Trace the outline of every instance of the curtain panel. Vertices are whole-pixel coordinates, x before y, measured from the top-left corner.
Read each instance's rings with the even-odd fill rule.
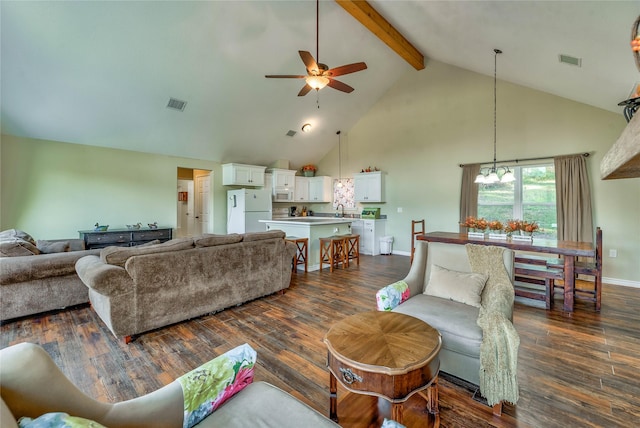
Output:
[[[556,201],[558,232],[558,240],[567,240],[589,242],[593,242],[593,229],[592,206],[589,177],[585,157],[580,155],[554,157],[556,181]]]
[[[478,203],[479,185],[474,182],[476,177],[480,172],[481,167],[480,164],[463,165],[460,204],[460,218],[459,222],[464,222],[465,219],[470,216],[477,217],[478,209]],[[460,226],[459,229],[460,233],[466,232],[466,228]]]

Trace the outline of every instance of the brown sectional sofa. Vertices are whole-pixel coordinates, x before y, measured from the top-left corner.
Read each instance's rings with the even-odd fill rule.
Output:
[[[94,309],[115,336],[129,341],[133,335],[217,311],[283,290],[289,286],[291,275],[291,263],[296,250],[295,245],[284,240],[284,231],[269,231],[243,234],[219,235],[206,235],[196,238],[182,238],[155,245],[140,247],[108,247],[102,250],[99,257],[94,255],[81,258],[76,264],[76,270],[80,278],[89,289],[89,298]]]
[[[44,241],[36,241],[27,233],[13,229],[0,232],[0,322],[89,302],[88,292],[75,270],[75,262],[86,255],[99,254],[99,250],[84,250],[84,241],[79,239]]]

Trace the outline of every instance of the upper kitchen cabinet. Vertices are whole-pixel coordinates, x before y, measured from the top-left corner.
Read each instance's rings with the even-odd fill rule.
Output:
[[[295,178],[296,170],[291,170],[272,168],[268,170],[272,175],[272,185],[274,189],[282,189],[293,190],[295,187]]]
[[[359,173],[354,174],[354,193],[355,201],[368,203],[375,202],[385,202],[385,198],[384,191],[385,187],[384,182],[384,173],[380,171],[373,172]]]
[[[309,202],[332,202],[332,178],[327,176],[318,176],[316,177],[309,177]]]
[[[294,200],[297,202],[309,202],[309,177],[297,176],[295,178],[295,183]]]
[[[306,177],[296,176],[295,201],[297,202],[320,203],[332,202],[332,178],[327,176]]]
[[[260,186],[265,186],[265,171],[266,167],[262,166],[240,164],[234,163],[222,164],[223,180],[222,185],[237,185]]]

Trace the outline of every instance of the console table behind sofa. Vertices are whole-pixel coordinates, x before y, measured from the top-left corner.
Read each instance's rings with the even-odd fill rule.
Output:
[[[564,256],[564,304],[563,309],[568,312],[572,312],[574,308],[575,270],[575,259],[578,257],[596,257],[596,250],[593,243],[572,241],[561,241],[541,239],[534,238],[533,242],[527,242],[507,240],[479,239],[468,238],[467,234],[447,232],[431,232],[423,235],[418,235],[416,239],[426,241],[452,243],[463,245],[469,243],[483,245],[490,245],[506,247],[518,251],[536,252],[538,253],[560,255]]]
[[[139,229],[114,229],[106,231],[83,230],[79,231],[80,238],[84,240],[86,249],[103,248],[109,246],[119,246],[126,247],[140,245],[157,239],[164,242],[172,239],[172,228],[159,228],[155,229],[147,228],[141,228]]]

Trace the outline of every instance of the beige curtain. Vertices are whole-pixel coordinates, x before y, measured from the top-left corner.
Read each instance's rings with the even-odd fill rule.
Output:
[[[460,204],[460,222],[463,222],[469,216],[477,216],[478,208],[478,199],[479,185],[474,183],[476,177],[480,172],[480,164],[463,165]],[[460,233],[466,232],[466,228],[460,227],[459,229]]]
[[[558,234],[558,240],[565,240],[593,242],[593,225],[590,186],[585,157],[581,155],[572,155],[570,156],[562,156],[554,158],[556,182],[556,199]]]

